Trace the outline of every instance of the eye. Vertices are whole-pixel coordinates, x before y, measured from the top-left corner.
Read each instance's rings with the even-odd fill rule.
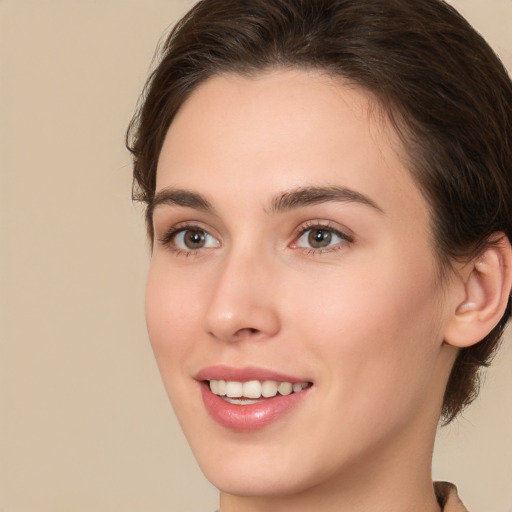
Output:
[[[303,227],[292,247],[297,248],[304,248],[312,250],[317,250],[334,249],[344,242],[350,242],[351,239],[332,227],[325,225],[315,225]]]
[[[310,228],[301,235],[297,243],[298,246],[307,247],[318,249],[325,248],[342,241],[342,237],[338,234],[335,233],[330,230],[323,227],[318,227],[314,228]]]
[[[188,229],[183,229],[175,234],[174,238],[174,242],[177,248],[184,250],[196,250],[206,248],[215,247],[219,245],[219,242],[212,236],[204,230],[196,228],[190,228]]]
[[[184,227],[172,230],[161,240],[164,245],[170,245],[174,250],[187,252],[196,251],[201,249],[212,248],[220,246],[220,242],[205,230],[198,227]]]

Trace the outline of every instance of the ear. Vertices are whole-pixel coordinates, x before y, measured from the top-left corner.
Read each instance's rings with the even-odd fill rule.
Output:
[[[500,232],[497,237],[493,238],[496,242],[489,244],[483,253],[464,267],[454,285],[457,290],[452,290],[455,298],[452,312],[446,326],[444,342],[459,348],[469,347],[481,341],[498,323],[504,313],[511,294],[512,282],[512,249],[508,238]]]

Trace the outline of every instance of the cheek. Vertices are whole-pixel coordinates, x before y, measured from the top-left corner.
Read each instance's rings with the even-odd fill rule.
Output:
[[[191,340],[190,333],[197,324],[197,314],[198,302],[195,296],[195,290],[193,285],[188,286],[180,281],[175,272],[169,271],[165,265],[156,264],[152,262],[146,284],[146,320],[150,341],[162,374],[165,376],[164,368],[171,366],[179,366],[186,353],[187,347],[185,340]]]
[[[405,408],[416,401],[422,393],[426,393],[442,341],[439,317],[438,287],[430,274],[389,272],[358,278],[357,273],[324,283],[323,291],[316,297],[310,293],[295,295],[295,303],[300,306],[291,316],[301,320],[299,329],[308,341],[308,348],[325,367],[328,381],[326,388],[339,395],[336,400],[341,400],[364,412],[371,402],[376,408],[389,409],[393,403]]]
[[[179,275],[165,264],[156,264],[152,261],[146,284],[146,318],[147,328],[151,344],[165,389],[180,422],[185,418],[196,415],[197,405],[187,399],[190,395],[191,378],[189,365],[190,355],[194,348],[194,343],[189,342],[197,338],[198,314],[197,310],[198,306],[195,288],[189,283],[181,281]]]

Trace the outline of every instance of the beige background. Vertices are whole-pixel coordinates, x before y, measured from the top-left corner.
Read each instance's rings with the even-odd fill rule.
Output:
[[[145,79],[156,43],[165,29],[194,2],[187,0],[0,0],[0,485],[0,512],[135,512],[186,511],[207,512],[216,506],[216,493],[199,473],[167,402],[146,337],[143,314],[143,288],[148,259],[141,210],[130,203],[130,159],[123,146],[124,132]],[[456,424],[441,435],[434,463],[434,477],[456,481],[471,511],[496,512],[512,510],[512,338],[510,331],[504,352],[488,376],[482,399]],[[483,32],[512,70],[512,0],[460,0],[454,3]]]

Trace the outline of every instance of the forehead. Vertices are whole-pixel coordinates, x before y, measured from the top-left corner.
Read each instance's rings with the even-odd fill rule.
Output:
[[[316,71],[290,70],[275,70],[252,76],[222,75],[211,78],[194,91],[178,112],[168,131],[159,160],[157,176],[157,191],[167,187],[192,188],[215,201],[228,202],[233,197],[274,195],[290,188],[331,185],[347,187],[364,194],[380,205],[388,205],[389,214],[425,214],[426,205],[405,164],[405,152],[396,134],[374,98],[366,91]]]

